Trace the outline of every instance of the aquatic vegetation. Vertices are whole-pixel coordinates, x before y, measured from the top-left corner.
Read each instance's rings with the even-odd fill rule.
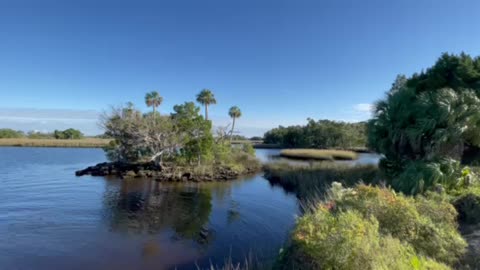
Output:
[[[308,159],[317,160],[352,160],[357,159],[357,155],[354,151],[339,150],[335,150],[313,149],[285,149],[281,151],[280,155],[284,157],[296,159],[301,159],[310,160]]]
[[[327,162],[308,166],[296,166],[281,162],[268,164],[264,166],[265,178],[273,184],[279,185],[288,191],[294,192],[299,198],[308,200],[323,195],[334,181],[340,182],[346,186],[352,186],[360,182],[367,183],[380,184],[382,179],[377,166],[371,165],[362,165],[352,166],[344,164],[339,164]]]

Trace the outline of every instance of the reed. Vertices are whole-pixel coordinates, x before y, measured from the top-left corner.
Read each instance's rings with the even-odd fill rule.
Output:
[[[58,139],[41,139],[19,138],[10,138],[6,139],[0,139],[0,146],[30,147],[58,147],[81,148],[100,148],[106,146],[112,140],[108,139],[93,138],[77,139],[68,140]]]
[[[376,165],[361,165],[353,166],[345,164],[326,163],[322,163],[310,166],[304,166],[292,165],[282,162],[264,165],[265,177],[271,184],[280,186],[289,192],[295,193],[299,199],[306,200],[316,199],[319,195],[323,195],[333,182],[339,182],[346,186],[352,186],[360,182],[367,183],[377,184],[381,183],[381,174]]]

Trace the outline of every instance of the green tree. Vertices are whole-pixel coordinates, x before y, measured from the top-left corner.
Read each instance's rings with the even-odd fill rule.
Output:
[[[0,129],[0,138],[21,138],[25,136],[25,134],[21,131],[16,131],[12,129],[4,128],[5,129]]]
[[[82,135],[81,131],[71,128],[70,128],[63,131],[55,130],[53,135],[55,138],[56,139],[82,139],[83,137],[83,133]]]
[[[218,103],[217,102],[215,98],[213,93],[208,89],[204,89],[197,95],[197,99],[196,100],[205,107],[205,119],[208,120],[208,106],[214,104]]]
[[[172,117],[179,133],[183,146],[181,149],[182,154],[190,163],[196,161],[199,165],[203,161],[207,162],[213,159],[213,155],[212,151],[214,142],[211,130],[211,122],[205,119],[199,114],[200,110],[193,102],[186,102],[183,104],[174,106],[174,113],[172,113]]]
[[[398,77],[385,99],[377,102],[374,117],[368,124],[368,139],[370,147],[383,154],[385,158],[381,160],[381,167],[391,180],[394,187],[406,193],[419,193],[441,181],[457,181],[453,176],[459,173],[449,168],[455,167],[453,163],[445,160],[461,161],[466,146],[480,147],[480,98],[480,59],[471,57],[464,54],[458,55],[444,54],[431,68],[406,80],[402,77]]]
[[[232,127],[230,137],[230,141],[232,141],[233,137],[234,130],[235,126],[236,119],[241,117],[242,114],[240,108],[236,106],[234,106],[229,109],[229,115],[232,119],[233,123],[232,122]]]
[[[156,112],[156,108],[161,105],[162,101],[163,103],[163,99],[156,90],[146,94],[145,97],[145,102],[147,106],[148,107],[152,107],[153,109],[153,118],[155,118]]]

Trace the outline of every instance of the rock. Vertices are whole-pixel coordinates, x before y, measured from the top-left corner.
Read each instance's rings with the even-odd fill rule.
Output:
[[[137,176],[137,174],[133,171],[128,171],[126,172],[122,175],[124,179],[125,178],[133,178]]]

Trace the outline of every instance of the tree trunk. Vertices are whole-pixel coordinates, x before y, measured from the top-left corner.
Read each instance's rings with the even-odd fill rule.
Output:
[[[233,117],[233,121],[230,137],[230,144],[232,142],[234,129],[235,125],[235,119],[237,118]]]
[[[205,120],[208,120],[208,106],[209,105],[205,104]]]
[[[155,124],[156,120],[155,122],[156,114],[156,107],[155,106],[151,106],[153,107],[153,122],[155,126]]]

